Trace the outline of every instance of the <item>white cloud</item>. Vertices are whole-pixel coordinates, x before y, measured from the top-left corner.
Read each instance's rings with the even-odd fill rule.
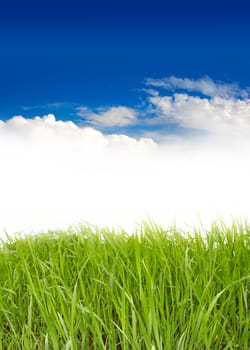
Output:
[[[82,219],[93,224],[114,226],[119,225],[131,230],[135,221],[139,222],[149,216],[160,224],[167,226],[176,218],[178,224],[196,224],[199,214],[204,224],[209,224],[219,213],[226,218],[231,214],[237,216],[249,215],[249,207],[250,189],[249,185],[250,171],[249,161],[250,143],[248,139],[240,140],[209,138],[204,139],[200,138],[188,139],[174,135],[165,139],[164,144],[158,145],[150,139],[135,139],[125,135],[106,135],[90,127],[80,127],[71,122],[57,121],[53,115],[28,119],[18,116],[0,124],[0,223],[1,231],[5,228],[11,233],[15,231],[35,231],[48,228],[65,227],[70,224],[78,224]]]
[[[136,109],[130,108],[123,106],[113,107],[106,109],[98,108],[96,113],[83,106],[77,108],[77,115],[83,118],[85,124],[104,131],[106,127],[116,127],[119,132],[119,127],[127,126],[125,127],[135,126],[141,129],[145,129],[144,135],[154,135],[155,140],[164,139],[166,135],[160,130],[151,132],[147,129],[154,126],[158,127],[167,127],[174,123],[177,127],[184,128],[188,133],[192,130],[218,135],[237,136],[241,136],[248,137],[250,129],[250,100],[248,97],[248,89],[241,89],[238,84],[229,84],[217,83],[208,77],[195,80],[171,76],[163,79],[146,79],[146,85],[154,86],[154,89],[141,89],[141,91],[146,92],[148,96]],[[163,87],[172,91],[171,95],[165,95],[156,90],[157,87]],[[197,91],[208,96],[196,96],[192,95],[192,91]],[[181,89],[188,91],[185,93],[174,90]]]
[[[226,99],[219,97],[215,97],[211,99],[196,97],[185,94],[179,94],[179,93],[172,96],[164,96],[150,97],[149,100],[152,105],[156,108],[155,114],[159,116],[147,122],[149,123],[160,124],[175,123],[182,127],[187,128],[203,130],[215,134],[248,136],[250,131],[250,100],[248,99],[243,100],[237,99]]]
[[[77,108],[77,115],[84,118],[91,125],[95,127],[108,127],[133,125],[137,122],[136,115],[136,111],[130,108],[124,106],[112,107],[106,110],[102,111],[98,113],[94,113],[84,106]]]
[[[239,85],[235,83],[228,84],[222,83],[218,83],[208,77],[204,77],[200,79],[195,80],[195,79],[182,78],[178,78],[174,76],[170,76],[165,78],[160,79],[156,79],[148,78],[145,82],[147,86],[161,87],[171,91],[173,91],[177,89],[181,89],[189,91],[194,91],[199,92],[207,96],[213,97],[218,96],[216,97],[228,98],[236,96],[240,96],[244,97],[248,96],[247,90],[240,89]]]

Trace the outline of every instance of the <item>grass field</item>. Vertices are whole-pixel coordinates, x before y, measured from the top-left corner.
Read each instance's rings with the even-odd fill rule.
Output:
[[[134,350],[215,349],[250,349],[250,227],[235,223],[229,228],[222,224],[214,225],[204,238],[197,232],[192,235],[179,233],[174,229],[166,231],[154,225],[145,224],[142,234],[128,235],[124,232],[118,233],[82,227],[76,232],[70,230],[66,232],[52,232],[4,242],[0,249],[0,349],[37,349],[50,349],[54,350],[71,349],[129,349]]]

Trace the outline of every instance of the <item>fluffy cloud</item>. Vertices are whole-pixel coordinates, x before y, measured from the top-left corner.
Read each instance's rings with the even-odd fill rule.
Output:
[[[164,88],[171,91],[179,89],[190,91],[194,91],[199,92],[207,96],[213,97],[218,96],[216,97],[228,98],[238,96],[245,97],[248,95],[247,90],[240,89],[239,85],[235,83],[228,84],[222,83],[217,83],[209,77],[205,77],[196,80],[192,79],[184,78],[178,78],[174,76],[170,76],[162,79],[154,79],[150,78],[146,79],[145,84],[151,86]]]
[[[156,108],[154,112],[157,116],[153,119],[148,119],[147,123],[156,124],[163,124],[174,123],[186,129],[197,129],[206,131],[218,135],[226,135],[230,136],[235,135],[249,135],[250,129],[250,100],[248,99],[243,100],[239,99],[227,99],[219,97],[215,97],[210,99],[197,97],[184,94],[177,93],[172,96],[158,96],[149,98],[150,103]]]
[[[250,109],[249,88],[241,89],[238,84],[229,84],[217,83],[208,77],[195,80],[184,78],[178,78],[174,76],[161,79],[146,79],[146,85],[154,87],[154,89],[143,89],[148,95],[147,114],[143,121],[145,125],[162,127],[174,125],[178,128],[181,128],[183,132],[189,133],[195,130],[197,134],[207,133],[207,134],[225,138],[240,137],[248,138],[250,130]],[[158,134],[154,133],[155,137],[159,140],[167,136],[160,132]],[[169,91],[166,94],[158,88],[163,88]],[[147,131],[144,135],[150,135],[151,133]],[[199,95],[191,94],[198,91]]]
[[[145,157],[151,157],[158,147],[152,140],[142,139],[137,140],[125,135],[112,135],[106,136],[100,132],[90,127],[79,127],[71,122],[56,121],[53,115],[28,119],[18,116],[0,124],[0,159],[1,163],[0,184],[0,198],[1,228],[9,230],[36,230],[51,227],[60,227],[86,220],[95,224],[104,224],[119,223],[122,216],[134,218],[133,213],[137,204],[136,199],[129,204],[129,198],[137,187],[140,192],[140,180],[137,173],[141,163],[146,163]]]
[[[248,137],[250,129],[250,100],[248,97],[248,88],[242,90],[238,84],[228,84],[218,83],[207,77],[196,80],[171,76],[163,79],[147,79],[145,85],[154,87],[142,89],[148,96],[146,101],[142,101],[141,106],[135,109],[122,106],[107,108],[98,108],[95,113],[86,107],[82,106],[77,108],[77,115],[81,117],[84,124],[103,131],[109,127],[120,132],[119,128],[126,127],[126,131],[131,127],[137,127],[141,135],[151,135],[158,141],[166,138],[165,132],[166,128],[172,125],[187,132],[187,135],[191,131],[203,132],[219,136],[236,137]],[[160,87],[169,90],[167,95],[157,90]],[[149,130],[150,127],[158,128],[158,132]],[[195,91],[201,93],[201,95],[191,95]],[[181,92],[178,90],[185,90]]]
[[[84,118],[88,123],[95,127],[105,127],[124,126],[131,125],[135,124],[137,120],[136,117],[136,112],[132,109],[124,106],[112,107],[106,110],[100,109],[99,113],[94,113],[84,106],[77,108],[77,115]]]
[[[196,137],[192,139],[176,135],[166,138],[163,144],[159,145],[150,139],[137,139],[124,135],[106,135],[90,127],[80,127],[73,123],[56,120],[53,115],[28,119],[18,116],[0,124],[0,160],[1,164],[0,181],[0,222],[1,234],[5,228],[10,233],[17,231],[36,231],[49,228],[61,228],[84,221],[92,224],[114,226],[120,225],[131,231],[135,223],[150,217],[166,227],[175,219],[179,226],[186,224],[197,224],[200,217],[204,224],[208,224],[220,214],[224,217],[249,215],[249,202],[250,192],[249,183],[250,171],[249,160],[250,148],[249,141],[225,140],[221,143],[218,139]]]

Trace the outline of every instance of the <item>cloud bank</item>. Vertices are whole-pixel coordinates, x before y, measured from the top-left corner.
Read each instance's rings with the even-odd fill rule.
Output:
[[[250,149],[249,129],[250,123],[250,108],[248,98],[213,96],[209,98],[190,95],[190,85],[187,92],[164,95],[149,92],[145,106],[143,119],[139,110],[123,107],[113,107],[94,113],[88,110],[79,109],[80,113],[89,113],[87,126],[80,126],[70,121],[57,120],[53,114],[28,119],[22,116],[15,116],[6,121],[0,121],[0,160],[1,164],[0,181],[0,235],[6,230],[11,234],[18,231],[28,232],[65,227],[82,222],[86,222],[96,225],[114,227],[121,226],[130,231],[143,219],[149,218],[166,227],[176,222],[179,227],[190,225],[198,225],[200,220],[206,226],[221,215],[227,221],[233,216],[239,218],[249,217],[250,179],[250,167],[249,163]],[[119,127],[126,125],[150,126],[144,137],[137,138],[119,133]],[[191,136],[183,132],[163,132],[160,127],[172,123],[185,130],[195,129],[199,132]],[[102,125],[117,126],[117,133],[105,134],[101,129]],[[158,129],[154,132],[149,128],[157,124]]]

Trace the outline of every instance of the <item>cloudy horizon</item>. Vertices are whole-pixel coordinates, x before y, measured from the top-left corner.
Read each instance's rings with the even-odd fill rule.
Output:
[[[207,227],[218,218],[229,220],[233,217],[239,219],[248,218],[248,200],[250,193],[248,182],[250,171],[248,161],[250,150],[249,132],[250,128],[250,104],[248,87],[243,89],[236,83],[229,84],[215,81],[208,77],[195,79],[170,76],[156,80],[151,78],[145,80],[145,91],[141,91],[140,103],[135,106],[115,105],[107,107],[100,106],[93,110],[85,105],[73,106],[72,110],[78,119],[60,120],[60,115],[50,114],[28,118],[23,115],[13,116],[9,119],[0,121],[0,154],[2,170],[0,176],[0,188],[1,236],[5,230],[12,234],[16,232],[35,232],[85,223],[102,226],[116,227],[120,226],[131,232],[137,224],[150,218],[160,225],[167,227],[175,223],[180,227],[197,226],[200,222]]]
[[[179,228],[198,226],[200,222],[207,227],[219,217],[225,220],[249,218],[250,172],[250,81],[248,73],[250,57],[248,5],[240,0],[237,4],[212,2],[206,5],[195,0],[175,2],[157,0],[151,2],[105,0],[107,1],[33,2],[26,0],[20,2],[6,2],[0,5],[0,226],[0,238],[6,229],[11,235],[17,232],[33,232],[76,225],[82,222],[100,226],[121,226],[130,232],[144,220],[151,219],[166,228],[175,222]]]

